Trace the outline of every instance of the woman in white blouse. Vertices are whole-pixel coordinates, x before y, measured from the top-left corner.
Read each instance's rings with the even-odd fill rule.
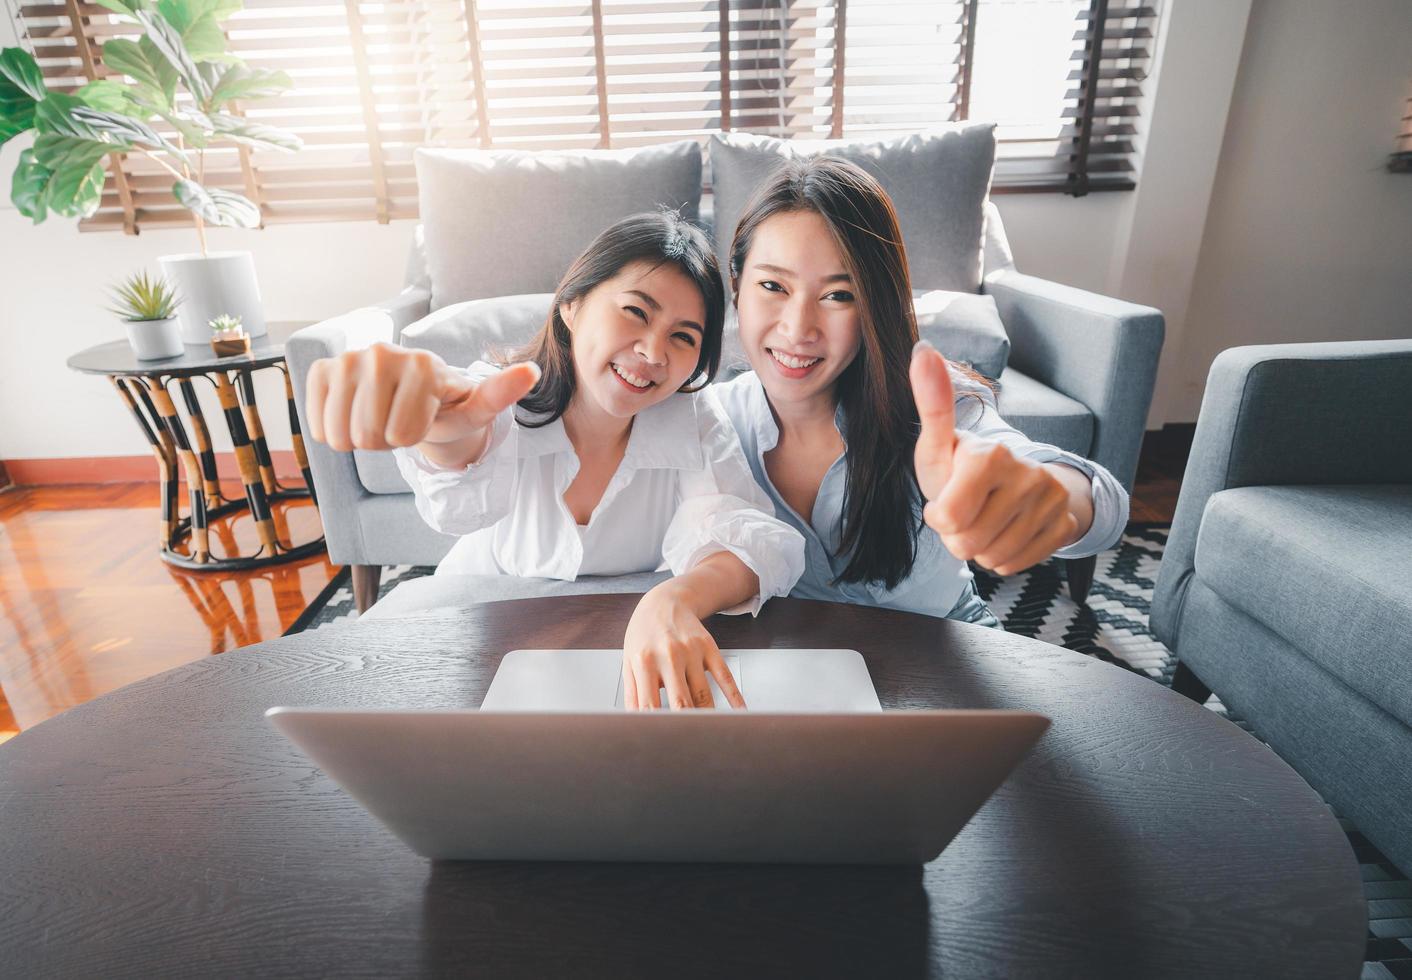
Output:
[[[705,234],[671,211],[628,217],[604,231],[572,265],[556,292],[549,320],[518,359],[503,371],[487,363],[454,369],[429,352],[380,345],[314,363],[308,376],[308,413],[311,435],[337,449],[392,449],[425,521],[440,532],[462,535],[437,570],[563,579],[670,569],[674,577],[646,592],[624,635],[626,704],[630,707],[656,708],[663,686],[673,707],[710,706],[709,673],[734,706],[745,702],[702,619],[717,612],[757,612],[767,598],[788,593],[803,570],[803,540],[798,532],[773,516],[773,506],[755,482],[730,422],[700,390],[719,366],[724,308],[723,283]]]
[[[757,481],[776,504],[776,511],[806,538],[806,569],[792,596],[875,605],[996,626],[1000,625],[977,593],[967,560],[1007,575],[1049,558],[1090,556],[1115,543],[1127,519],[1128,493],[1105,468],[1069,452],[1030,440],[999,417],[991,383],[965,366],[950,363],[918,338],[906,254],[892,201],[870,174],[843,160],[817,156],[784,164],[756,193],[734,231],[729,261],[741,345],[753,371],[711,389],[734,423]]]

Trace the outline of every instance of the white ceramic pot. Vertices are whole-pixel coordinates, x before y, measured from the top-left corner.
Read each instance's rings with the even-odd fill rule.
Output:
[[[175,357],[185,353],[181,330],[177,316],[161,320],[124,321],[129,343],[139,360],[154,360]]]
[[[182,300],[178,310],[183,341],[187,344],[202,345],[208,344],[211,334],[209,322],[222,314],[240,317],[246,333],[253,338],[267,334],[253,258],[250,252],[211,252],[204,256],[197,253],[159,257],[163,274]]]

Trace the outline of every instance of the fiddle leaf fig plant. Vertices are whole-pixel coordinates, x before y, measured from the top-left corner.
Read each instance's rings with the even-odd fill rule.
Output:
[[[0,144],[32,129],[35,143],[21,153],[12,179],[11,198],[18,210],[38,224],[49,215],[86,218],[97,210],[107,175],[104,160],[111,153],[141,153],[173,176],[173,196],[192,212],[203,255],[206,251],[204,225],[257,227],[261,219],[258,206],[237,192],[204,186],[205,152],[215,143],[230,142],[262,150],[297,151],[303,145],[296,135],[239,116],[234,103],[278,96],[292,85],[286,72],[252,68],[228,52],[221,22],[241,8],[241,0],[94,0],[143,32],[137,39],[116,38],[101,45],[102,62],[117,77],[100,79],[71,92],[48,91],[36,60],[21,47],[0,50]]]

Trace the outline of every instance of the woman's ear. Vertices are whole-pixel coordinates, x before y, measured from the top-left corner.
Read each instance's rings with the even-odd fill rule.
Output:
[[[560,304],[558,310],[561,319],[571,332],[573,328],[573,320],[578,308],[578,298]]]

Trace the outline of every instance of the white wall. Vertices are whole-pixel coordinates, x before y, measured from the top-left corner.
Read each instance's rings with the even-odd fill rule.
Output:
[[[1412,1],[1382,0],[1336,3],[1325,0],[1255,0],[1198,265],[1183,344],[1168,354],[1178,383],[1166,408],[1169,421],[1195,420],[1210,362],[1224,348],[1244,344],[1412,337],[1412,175],[1388,173],[1384,165],[1393,145],[1412,73]]]
[[[1412,333],[1392,294],[1396,278],[1410,279],[1412,176],[1388,174],[1379,167],[1390,148],[1408,75],[1412,4],[1402,0],[1362,0],[1353,8],[1311,0],[1254,0],[1211,0],[1167,0],[1148,111],[1151,122],[1139,190],[1072,198],[1061,195],[1005,195],[996,197],[1021,270],[1161,308],[1168,316],[1168,337],[1150,424],[1193,420],[1207,366],[1217,350],[1236,343]],[[150,450],[106,381],[68,371],[64,358],[82,347],[123,336],[119,324],[102,311],[106,283],[140,267],[155,269],[157,255],[192,249],[194,232],[166,229],[130,236],[79,232],[73,223],[55,219],[35,228],[0,197],[0,459],[143,454]],[[412,223],[276,225],[260,232],[214,229],[210,247],[253,250],[269,319],[317,320],[396,293],[400,285]],[[265,412],[272,448],[288,448],[288,436],[278,416]],[[4,190],[24,139],[0,149]],[[272,375],[260,397],[280,397]]]

